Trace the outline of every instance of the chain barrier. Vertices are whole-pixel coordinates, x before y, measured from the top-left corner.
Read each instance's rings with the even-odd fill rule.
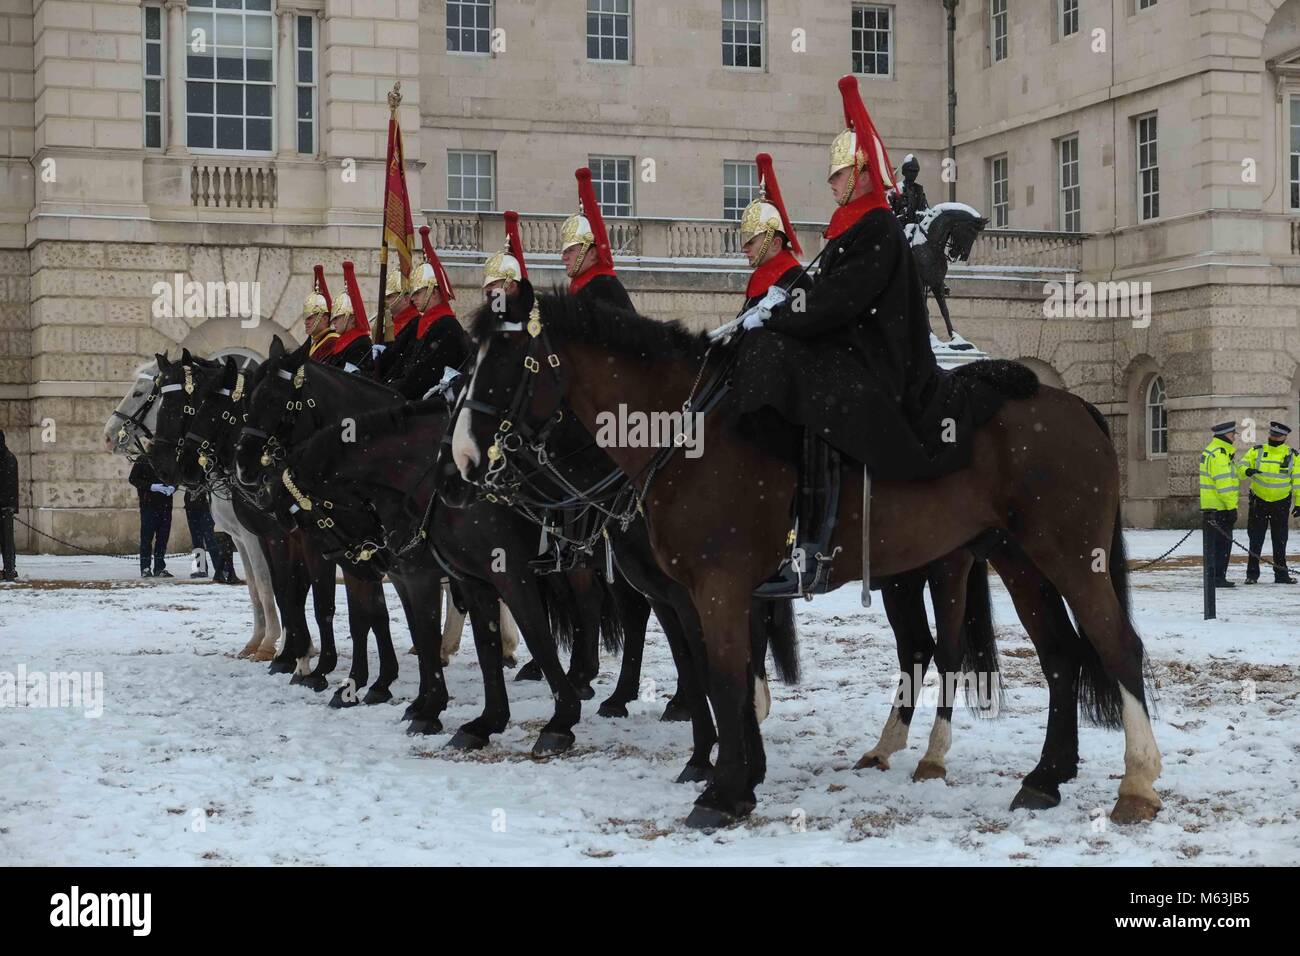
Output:
[[[101,552],[88,549],[44,532],[28,523],[14,514],[14,521],[38,535],[66,547],[82,553],[99,557],[107,557],[124,560],[138,561],[139,556],[135,554],[121,555],[106,555]],[[191,555],[191,551],[167,553],[164,558],[176,558],[187,557]]]

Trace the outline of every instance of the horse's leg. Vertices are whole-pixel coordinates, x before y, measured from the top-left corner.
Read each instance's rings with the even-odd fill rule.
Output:
[[[442,733],[441,717],[449,699],[441,664],[436,606],[440,599],[441,577],[436,571],[421,569],[410,571],[395,571],[390,574],[405,614],[418,655],[420,670],[420,694],[408,710],[411,721],[406,731],[409,735]],[[373,594],[369,595],[372,611],[378,606]],[[389,639],[389,652],[395,665],[396,657]],[[379,591],[379,601],[383,599],[381,583],[374,582]],[[379,703],[379,699],[372,700],[368,692],[366,703]],[[385,619],[388,614],[384,603]]]
[[[278,567],[283,560],[283,567],[276,595],[280,610],[285,637],[284,648],[271,663],[269,673],[309,673],[310,633],[307,626],[305,608],[310,582],[308,578],[299,543],[290,539],[279,539],[278,556],[272,559],[272,568]]]
[[[925,570],[920,569],[891,577],[884,582],[881,591],[885,611],[895,638],[900,673],[898,686],[890,712],[876,745],[861,756],[853,769],[873,768],[883,770],[889,769],[891,756],[905,747],[924,679],[935,650],[924,605]]]
[[[446,597],[446,617],[442,627],[442,635],[440,649],[440,655],[443,666],[446,667],[459,649],[464,627],[465,617],[455,605],[450,596],[450,584],[445,584],[444,589],[445,593],[441,596]]]
[[[379,664],[379,674],[367,690],[361,702],[368,705],[383,703],[392,700],[391,685],[399,675],[399,664],[392,638],[388,610],[382,581],[362,581],[358,596],[361,602],[362,628],[368,625],[375,635]],[[408,589],[412,590],[421,608],[428,608],[429,600],[424,593],[424,588],[408,584]],[[435,609],[427,621],[421,619],[420,626],[436,635],[438,626]],[[417,626],[408,619],[414,641]]]
[[[313,672],[294,682],[301,682],[318,693],[328,688],[328,676],[337,665],[337,654],[333,629],[333,624],[336,608],[336,564],[324,558],[313,547],[309,546],[304,550],[311,575],[311,588],[314,613],[320,637],[321,652]]]
[[[497,592],[483,582],[466,579],[464,583],[464,593],[469,606],[476,652],[484,685],[484,706],[481,715],[460,727],[446,746],[462,750],[478,750],[488,745],[492,734],[503,732],[509,722],[509,705],[503,670],[503,622],[506,616]],[[544,626],[539,619],[533,626]]]
[[[577,590],[579,614],[579,627],[575,630],[567,678],[581,700],[591,700],[596,694],[590,683],[598,676],[600,639],[603,602],[607,600],[607,591],[603,582],[599,580],[596,572],[586,572],[574,576],[582,579],[583,583]]]
[[[270,565],[259,538],[251,534],[250,548],[241,552],[244,558],[246,582],[254,592],[254,601],[261,609],[265,627],[261,642],[251,655],[251,659],[258,662],[273,660],[282,632],[281,622],[276,601],[274,579]]]
[[[560,752],[571,747],[576,738],[572,730],[581,717],[581,702],[561,664],[542,597],[542,588],[549,588],[554,596],[550,600],[553,614],[563,615],[567,620],[567,626],[576,631],[581,626],[576,599],[572,594],[562,594],[564,589],[571,589],[570,576],[561,574],[541,576],[529,574],[517,581],[502,573],[493,575],[493,584],[507,604],[514,619],[519,623],[523,637],[533,660],[537,662],[551,690],[556,703],[553,716],[543,728],[531,751],[536,755]]]
[[[748,618],[750,612],[749,587],[738,586],[722,572],[710,570],[691,585],[692,604],[700,614],[707,664],[708,698],[717,721],[719,751],[712,781],[698,799],[686,822],[692,828],[710,828],[729,824],[751,812],[755,804],[750,764],[757,737],[757,749],[761,750],[761,740],[752,706],[753,692],[750,632]]]
[[[1118,512],[1114,512],[1108,549],[1101,529],[1085,530],[1049,527],[1039,534],[1033,526],[1016,536],[1029,557],[1061,593],[1097,655],[1112,685],[1096,687],[1097,696],[1119,697],[1117,705],[1098,707],[1104,710],[1118,709],[1125,734],[1125,771],[1111,818],[1118,823],[1150,821],[1163,805],[1153,786],[1163,767],[1155,740],[1146,703],[1143,675],[1144,649],[1119,598],[1127,592],[1127,571]],[[1100,571],[1094,569],[1094,553],[1108,556],[1108,567]]]
[[[516,667],[516,658],[520,637],[519,629],[507,606],[504,602],[499,602],[499,613],[502,638],[503,662],[505,666]]]
[[[618,681],[613,692],[599,707],[598,714],[604,717],[628,717],[627,704],[639,696],[641,671],[646,631],[651,606],[643,594],[630,584],[624,574],[619,573],[613,585],[617,613],[620,617],[623,633],[623,647]]]
[[[951,729],[954,700],[961,668],[962,634],[966,608],[966,582],[974,560],[968,551],[961,550],[930,564],[926,569],[935,613],[937,638],[934,658],[939,684],[939,702],[927,749],[914,771],[913,780],[946,779],[946,755],[951,745]]]
[[[938,284],[933,290],[935,299],[940,309],[950,340],[954,336],[955,332],[950,316],[943,289],[943,278],[941,277]]]
[[[1059,594],[1016,546],[1008,544],[989,557],[1011,597],[1018,615],[1036,649],[1049,692],[1049,703],[1046,736],[1039,762],[1022,781],[1021,788],[1011,804],[1011,809],[1047,809],[1060,804],[1060,784],[1076,778],[1078,765],[1078,718],[1076,695],[1081,675],[1081,639],[1074,627]]]

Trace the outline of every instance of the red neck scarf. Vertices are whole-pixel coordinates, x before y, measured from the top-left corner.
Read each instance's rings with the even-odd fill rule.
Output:
[[[345,349],[358,339],[369,335],[369,330],[359,324],[355,324],[352,328],[345,332],[340,334],[329,351],[328,356],[340,355]]]
[[[880,189],[874,189],[843,206],[837,207],[824,234],[826,239],[833,240],[848,230],[872,210],[878,208],[888,208],[888,204],[883,198]]]
[[[447,317],[454,318],[454,313],[449,304],[445,302],[441,302],[429,308],[421,317],[417,329],[417,338],[423,339],[431,327],[442,318]]]
[[[613,277],[617,274],[612,266],[598,263],[571,280],[569,294],[576,294],[597,276],[604,275]]]
[[[393,337],[396,338],[410,321],[420,316],[419,310],[412,304],[408,302],[407,306],[393,316]]]
[[[764,295],[781,277],[789,268],[801,268],[799,261],[787,248],[754,269],[748,282],[746,290],[746,298],[751,299],[755,297]]]
[[[309,358],[318,361],[322,361],[330,355],[339,335],[331,330],[325,333],[318,339],[314,340],[309,350]]]

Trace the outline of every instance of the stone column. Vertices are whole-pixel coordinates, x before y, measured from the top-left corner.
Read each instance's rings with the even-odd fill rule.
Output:
[[[186,0],[168,0],[164,5],[167,17],[166,37],[167,64],[164,85],[166,96],[168,117],[165,154],[169,156],[187,156],[186,133],[185,78],[186,73],[185,54],[187,47],[187,37],[185,25]]]
[[[297,11],[283,4],[277,4],[279,23],[279,49],[277,77],[276,106],[278,113],[278,144],[277,155],[281,158],[292,158],[297,152],[296,119],[297,84],[296,79],[296,21]]]

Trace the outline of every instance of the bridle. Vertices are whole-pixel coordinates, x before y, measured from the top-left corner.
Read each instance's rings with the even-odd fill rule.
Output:
[[[142,404],[129,415],[119,410],[114,410],[110,417],[121,418],[123,422],[116,435],[116,447],[133,463],[141,456],[149,454],[143,443],[154,441],[154,434],[144,422],[153,405],[161,395],[161,374],[138,374],[136,381],[147,380],[152,381],[152,388]],[[124,450],[128,441],[134,442],[135,450]]]
[[[181,411],[181,422],[177,432],[182,438],[175,439],[153,436],[152,443],[155,448],[171,446],[175,448],[175,457],[178,464],[182,456],[182,444],[189,427],[188,423],[196,414],[196,407],[190,403],[195,389],[192,366],[188,363],[181,366],[183,371],[183,381],[163,384],[161,372],[155,386],[165,405],[167,394],[183,391],[187,397]]]
[[[178,447],[178,460],[191,448],[196,455],[198,464],[204,476],[204,481],[211,493],[224,498],[229,496],[232,486],[229,474],[221,467],[220,445],[224,437],[227,441],[235,432],[235,426],[247,420],[248,412],[239,410],[245,398],[246,374],[244,368],[237,371],[235,383],[231,389],[221,388],[207,396],[197,407],[192,424]],[[208,403],[218,396],[228,398],[230,407],[221,409],[219,416],[210,416],[204,422],[197,412],[208,409]],[[224,432],[214,435],[214,430],[223,428]],[[205,426],[200,432],[201,422]],[[218,419],[222,425],[215,424]]]
[[[242,445],[246,438],[255,438],[264,440],[259,463],[265,468],[283,464],[287,458],[287,447],[280,434],[291,435],[299,425],[299,415],[304,408],[312,409],[316,408],[316,400],[310,397],[302,398],[301,392],[305,379],[307,363],[305,359],[295,372],[291,373],[285,368],[276,368],[272,371],[279,378],[292,383],[292,391],[270,431],[261,429],[247,423],[247,414],[237,439],[237,446]]]

